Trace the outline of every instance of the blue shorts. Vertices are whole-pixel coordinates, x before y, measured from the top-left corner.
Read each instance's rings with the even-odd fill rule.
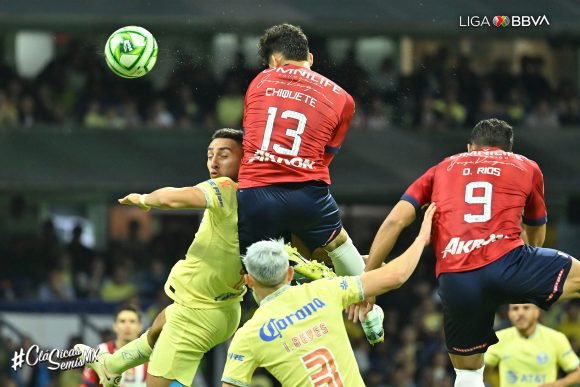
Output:
[[[485,352],[489,346],[499,342],[493,328],[496,310],[501,304],[516,303],[532,303],[546,310],[562,295],[563,286],[571,267],[572,257],[557,250],[523,245],[512,250],[499,259],[483,267],[471,271],[441,274],[438,279],[439,291],[443,306],[445,335],[447,348],[450,353],[461,355],[468,355]]]
[[[238,189],[237,193],[238,205],[238,229],[241,254],[245,254],[247,248],[255,242],[266,239],[282,238],[290,242],[292,233],[300,238],[311,251],[316,248],[325,246],[340,232],[342,225],[338,205],[330,193],[328,185],[322,182],[310,181],[308,182],[279,184],[268,186]]]

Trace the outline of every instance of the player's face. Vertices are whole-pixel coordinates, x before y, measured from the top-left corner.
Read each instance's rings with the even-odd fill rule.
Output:
[[[519,330],[527,330],[531,328],[536,324],[539,317],[539,311],[538,307],[532,304],[510,304],[508,314],[508,316],[512,324]]]
[[[119,313],[113,326],[113,330],[117,336],[117,338],[125,342],[132,341],[138,337],[142,330],[142,326],[139,320],[139,316],[135,312],[128,310]]]
[[[241,147],[234,139],[218,138],[212,141],[208,147],[207,158],[207,166],[211,178],[228,177],[237,182],[238,173],[241,162],[243,152]]]

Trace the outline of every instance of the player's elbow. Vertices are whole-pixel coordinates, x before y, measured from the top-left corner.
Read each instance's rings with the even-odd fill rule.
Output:
[[[407,227],[410,222],[406,219],[401,216],[394,215],[394,216],[389,215],[385,220],[383,223],[382,228],[388,230],[396,230],[400,233],[403,229]]]
[[[390,273],[389,279],[387,285],[388,290],[392,290],[400,288],[407,280],[409,276],[407,272],[401,269],[397,269]]]

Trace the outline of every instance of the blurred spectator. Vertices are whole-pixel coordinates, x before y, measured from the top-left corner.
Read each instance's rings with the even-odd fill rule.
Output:
[[[224,93],[218,100],[216,106],[216,113],[218,124],[218,126],[223,127],[240,128],[243,114],[244,100],[244,96],[238,81],[233,78],[226,83]]]
[[[101,105],[98,101],[94,100],[90,102],[88,110],[84,117],[84,126],[87,128],[105,128],[107,125],[107,117],[103,114]]]
[[[14,104],[11,100],[7,98],[6,94],[0,90],[0,127],[8,127],[15,126],[18,122],[18,110]]]
[[[93,251],[82,243],[82,236],[84,231],[82,226],[78,224],[73,228],[71,240],[67,246],[67,249],[72,258],[75,270],[80,271],[87,271],[89,264],[89,259],[93,256]]]
[[[394,63],[393,58],[389,57],[384,58],[379,71],[371,80],[371,86],[374,92],[381,96],[385,101],[392,102],[399,85],[399,72]]]
[[[105,280],[100,292],[101,299],[114,302],[126,300],[134,296],[139,292],[135,284],[129,282],[129,277],[130,273],[125,263],[119,263],[114,267],[113,276],[109,279]]]
[[[366,129],[372,131],[382,131],[386,129],[391,125],[391,121],[392,117],[388,105],[384,103],[381,97],[377,96],[372,96],[366,117]]]
[[[123,104],[122,109],[122,114],[121,114],[127,128],[132,129],[140,128],[142,126],[143,122],[140,115],[138,110],[138,106],[135,100],[128,100]]]
[[[174,127],[175,123],[175,119],[173,115],[167,108],[166,102],[162,99],[156,99],[151,108],[151,113],[149,123],[152,126],[164,129],[170,129]]]
[[[571,300],[567,305],[565,309],[565,315],[559,326],[555,329],[565,334],[570,340],[573,348],[577,351],[580,349],[580,301],[576,300]]]
[[[34,126],[38,119],[36,111],[36,103],[32,96],[26,95],[22,100],[20,105],[19,120],[20,125],[26,128],[30,128],[30,127]]]
[[[38,297],[39,300],[44,302],[71,301],[75,299],[75,295],[73,286],[65,281],[65,275],[63,271],[58,269],[53,269],[49,271],[47,281],[40,286]]]
[[[126,129],[127,123],[124,117],[120,116],[118,111],[115,106],[109,106],[106,110],[105,116],[106,118],[106,128],[113,129]]]
[[[193,94],[191,88],[185,85],[183,85],[179,90],[177,100],[174,105],[174,111],[177,121],[177,126],[181,128],[186,128],[190,127],[194,124],[199,124],[201,121],[201,108],[193,98]]]
[[[76,278],[79,294],[86,298],[93,299],[100,297],[100,291],[105,279],[106,264],[104,258],[99,255],[95,255],[90,262],[89,268],[87,272],[80,271]]]
[[[525,126],[530,128],[549,129],[554,129],[560,127],[560,123],[555,111],[546,100],[540,100],[535,106],[533,110],[526,118],[524,124]]]

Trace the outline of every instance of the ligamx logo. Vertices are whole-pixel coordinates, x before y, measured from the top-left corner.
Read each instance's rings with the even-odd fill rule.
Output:
[[[496,27],[501,28],[510,27],[529,27],[550,26],[550,21],[546,15],[513,15],[509,16],[503,15],[497,15],[489,18],[486,16],[480,16],[477,15],[473,16],[459,16],[459,27]]]
[[[260,338],[264,341],[269,342],[282,337],[282,331],[286,329],[297,321],[300,321],[306,319],[314,313],[326,306],[324,302],[318,298],[314,298],[314,299],[296,311],[280,319],[272,318],[262,325],[259,332]]]

